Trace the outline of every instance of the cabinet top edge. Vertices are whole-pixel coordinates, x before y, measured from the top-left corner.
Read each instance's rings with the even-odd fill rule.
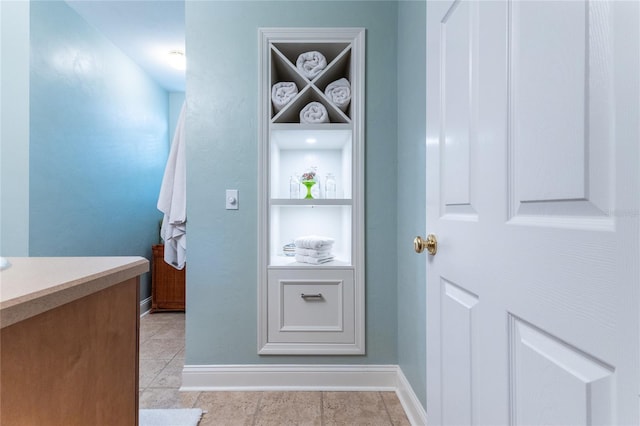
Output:
[[[149,271],[149,260],[138,256],[124,256],[122,257],[40,257],[8,258],[14,266],[2,272],[0,291],[0,323],[3,328],[41,313],[138,276]]]
[[[328,123],[312,124],[290,123],[270,123],[270,128],[275,131],[279,130],[294,131],[296,130],[301,131],[326,131],[330,132],[343,131],[350,131],[353,127],[352,123]]]
[[[267,28],[258,28],[259,34],[270,41],[279,37],[286,37],[285,41],[293,41],[289,39],[295,37],[297,42],[304,41],[316,41],[320,42],[327,41],[350,41],[359,36],[364,36],[366,29],[363,27],[325,27],[307,28],[303,27],[277,28],[265,27]]]

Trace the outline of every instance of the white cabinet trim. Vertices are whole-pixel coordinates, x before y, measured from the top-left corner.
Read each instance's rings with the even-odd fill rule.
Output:
[[[282,354],[356,355],[365,353],[365,302],[364,181],[365,41],[365,28],[262,28],[258,30],[259,51],[260,99],[258,113],[259,118],[258,157],[258,307],[258,353],[271,355]],[[270,227],[269,218],[271,207],[275,205],[291,206],[306,205],[310,200],[284,200],[280,198],[270,199],[270,189],[271,164],[270,160],[271,130],[339,129],[350,131],[352,140],[351,163],[351,195],[349,199],[315,200],[317,205],[330,206],[351,206],[351,221],[350,266],[354,272],[354,293],[355,341],[349,344],[329,343],[270,343],[267,306],[268,298],[267,290],[268,272],[270,268]],[[349,73],[351,77],[351,105],[348,116],[343,113],[336,114],[349,122],[318,125],[302,125],[295,123],[274,123],[271,116],[271,89],[270,70],[273,45],[280,43],[310,43],[343,44],[350,49]],[[313,91],[326,102],[326,97],[313,84],[324,76],[320,74],[299,92]],[[343,51],[334,59],[343,61]],[[335,265],[336,269],[344,269],[344,265]],[[335,266],[323,266],[329,270]],[[281,265],[273,268],[283,269]],[[274,118],[283,115],[279,113]]]

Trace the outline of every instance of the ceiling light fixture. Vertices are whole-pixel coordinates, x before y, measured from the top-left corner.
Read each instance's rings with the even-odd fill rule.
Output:
[[[173,50],[168,53],[168,61],[170,65],[174,68],[178,70],[186,70],[186,58],[184,52],[179,50]]]
[[[314,144],[318,141],[314,138],[307,138],[306,141],[309,144]]]

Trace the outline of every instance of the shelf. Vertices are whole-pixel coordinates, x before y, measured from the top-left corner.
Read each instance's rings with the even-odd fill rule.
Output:
[[[331,128],[322,128],[322,125],[272,125],[271,132],[271,141],[274,146],[280,149],[312,150],[343,149],[350,144],[352,136],[349,125],[331,125]]]
[[[282,255],[284,246],[293,242],[299,237],[307,235],[321,235],[334,239],[332,251],[337,257],[347,263],[351,262],[352,256],[352,206],[350,200],[314,200],[329,202],[334,204],[314,205],[296,203],[312,200],[281,200],[288,204],[271,204],[270,209],[270,220],[271,218],[269,252],[271,256]],[[336,204],[336,201],[348,201],[348,204]]]
[[[299,92],[310,83],[303,77],[298,71],[294,64],[293,64],[283,57],[281,53],[274,49],[271,54],[278,57],[282,60],[275,60],[271,61],[271,86],[277,82],[290,81],[295,82]]]
[[[349,133],[349,135],[354,126],[350,123],[330,123],[329,125],[325,124],[312,124],[290,123],[271,123],[269,127],[273,131],[301,131],[310,132],[314,131],[325,132],[341,131]]]
[[[351,61],[351,48],[349,43],[291,43],[284,42],[270,44],[270,66],[269,79],[270,84],[269,93],[275,83],[289,81],[294,82],[298,89],[298,94],[276,114],[274,107],[270,107],[272,123],[300,123],[300,113],[306,105],[312,102],[320,102],[326,109],[330,123],[349,123],[351,119],[351,106],[344,112],[330,101],[324,94],[324,90],[331,82],[344,77],[351,82],[352,78],[350,65]],[[328,64],[318,75],[310,79],[297,69],[296,64],[299,55],[311,51],[319,51],[325,58]]]
[[[299,92],[297,96],[286,105],[272,119],[274,123],[281,123],[300,124],[300,113],[310,102],[317,102],[322,104],[326,110],[330,122],[314,124],[320,126],[327,126],[333,123],[348,123],[350,120],[341,110],[330,102],[323,93],[321,93],[316,87],[308,86]]]
[[[310,167],[316,167],[319,182],[315,190],[319,196],[315,199],[323,200],[325,179],[328,173],[333,174],[336,182],[336,199],[343,200],[352,198],[352,145],[352,131],[344,126],[323,130],[315,126],[304,128],[289,126],[280,126],[271,129],[270,162],[271,172],[269,177],[270,183],[270,199],[290,199],[289,182],[291,176],[299,176]],[[301,184],[300,189],[300,197],[304,197],[306,190]]]
[[[349,64],[350,66],[351,52],[349,48],[341,53],[327,69],[325,73],[318,77],[316,82],[314,80],[314,85],[323,93],[327,86],[332,82],[340,79],[341,78],[346,78],[351,83],[352,79]]]
[[[336,259],[330,262],[325,263],[318,265],[296,262],[294,257],[289,257],[281,255],[277,255],[275,256],[271,256],[270,261],[269,268],[272,269],[275,267],[279,267],[312,268],[322,268],[339,267],[343,268],[352,266],[349,262],[340,259]]]
[[[307,206],[311,208],[318,206],[352,206],[352,199],[270,199],[270,206]]]

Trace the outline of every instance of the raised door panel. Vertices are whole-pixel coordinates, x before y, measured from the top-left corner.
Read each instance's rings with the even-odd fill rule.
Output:
[[[446,76],[442,82],[441,91],[442,110],[441,159],[441,214],[451,218],[466,219],[477,219],[474,187],[476,179],[474,162],[476,138],[476,117],[477,113],[476,102],[477,80],[475,58],[477,54],[477,5],[472,2],[457,2],[442,20],[441,59],[442,75]]]
[[[615,424],[613,404],[615,400],[614,383],[614,368],[594,358],[574,347],[532,325],[510,315],[510,334],[511,358],[510,364],[511,386],[511,398],[514,403],[511,412],[511,424],[578,425],[606,425]]]
[[[443,425],[473,425],[473,396],[474,382],[473,378],[475,353],[474,342],[474,335],[477,331],[477,305],[479,300],[478,296],[447,280],[441,279],[441,329],[440,333],[442,341],[441,346],[442,353],[447,355],[442,359],[442,375],[443,379],[442,394],[443,405],[442,410]]]
[[[612,229],[611,213],[613,180],[613,84],[610,58],[612,54],[611,13],[607,2],[545,2],[542,7],[536,2],[511,2],[509,17],[509,73],[510,97],[509,101],[510,199],[510,215],[514,223],[539,224],[567,227]],[[553,28],[554,32],[540,32],[539,28]]]

